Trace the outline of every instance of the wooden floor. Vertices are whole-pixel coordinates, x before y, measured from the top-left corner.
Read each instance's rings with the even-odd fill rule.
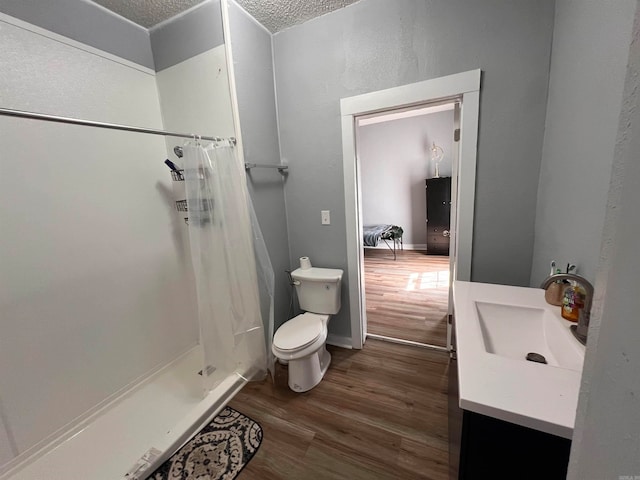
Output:
[[[357,480],[394,479],[423,479],[444,480],[448,478],[447,386],[448,354],[420,348],[388,343],[369,339],[362,350],[349,350],[331,347],[332,362],[322,382],[312,390],[301,394],[292,392],[286,385],[286,367],[279,367],[275,383],[270,380],[249,384],[230,402],[230,406],[257,421],[263,429],[263,441],[256,455],[239,475],[240,480],[263,479],[344,479]]]
[[[446,346],[446,321],[447,317],[449,270],[449,256],[427,255],[423,252],[406,250],[398,252],[396,261],[388,250],[376,249],[365,249],[364,261],[367,322],[367,332],[376,334],[440,346]]]

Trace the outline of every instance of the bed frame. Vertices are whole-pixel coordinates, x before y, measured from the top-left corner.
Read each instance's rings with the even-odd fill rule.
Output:
[[[403,228],[396,225],[373,225],[369,227],[386,227],[385,230],[379,233],[379,239],[382,240],[392,253],[395,261],[397,257],[397,249],[403,250]],[[363,237],[363,245],[373,247],[377,246],[377,241],[373,244],[367,244],[366,240]],[[389,242],[393,242],[391,246]]]

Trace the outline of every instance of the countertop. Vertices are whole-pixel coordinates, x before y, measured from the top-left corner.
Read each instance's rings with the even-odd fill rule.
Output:
[[[455,326],[460,397],[459,404],[461,408],[562,437],[572,438],[582,370],[564,368],[513,359],[487,352],[484,342],[476,302],[480,302],[546,309],[551,312],[562,327],[568,329],[571,324],[560,316],[560,307],[550,305],[545,302],[543,289],[455,281],[453,287]],[[569,346],[582,354],[584,359],[584,347],[572,338],[575,343]]]

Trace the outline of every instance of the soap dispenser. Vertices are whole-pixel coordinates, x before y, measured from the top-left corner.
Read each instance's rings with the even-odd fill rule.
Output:
[[[563,318],[573,322],[577,322],[579,318],[580,309],[583,308],[586,296],[586,292],[580,285],[575,282],[571,282],[571,286],[567,287],[564,293],[561,309],[561,314]]]

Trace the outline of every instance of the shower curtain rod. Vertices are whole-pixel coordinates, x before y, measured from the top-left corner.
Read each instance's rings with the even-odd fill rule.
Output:
[[[0,115],[23,118],[78,125],[110,129],[127,131],[157,135],[177,137],[211,141],[221,141],[225,139],[218,137],[204,136],[166,131],[162,130],[109,123],[105,122],[91,121],[59,116],[24,111],[4,108],[0,108]],[[235,137],[229,137],[228,140],[233,144],[237,143]]]

